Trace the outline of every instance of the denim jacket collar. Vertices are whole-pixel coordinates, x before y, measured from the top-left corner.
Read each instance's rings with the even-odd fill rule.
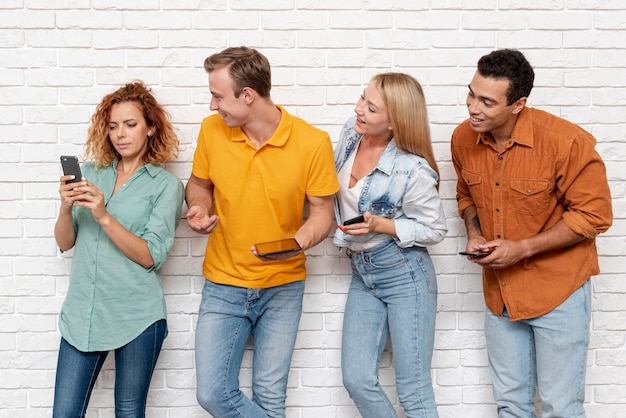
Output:
[[[339,172],[348,158],[356,149],[363,135],[356,132],[353,128],[354,124],[345,124],[351,127],[346,130],[347,138],[344,151],[337,154],[337,157],[335,163],[337,171]],[[387,175],[391,175],[398,151],[394,138],[392,138],[380,158],[375,170],[381,171]]]

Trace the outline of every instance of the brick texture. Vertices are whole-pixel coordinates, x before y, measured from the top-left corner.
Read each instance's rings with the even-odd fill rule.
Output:
[[[466,117],[465,95],[478,58],[494,48],[513,47],[523,50],[537,71],[536,85],[528,104],[568,118],[593,133],[607,165],[616,216],[614,226],[598,239],[602,271],[594,280],[591,344],[588,357],[586,405],[589,418],[626,417],[626,287],[622,277],[626,272],[626,178],[622,164],[626,163],[626,70],[626,7],[623,1],[453,0],[334,1],[290,0],[150,0],[135,2],[116,0],[2,0],[0,14],[0,418],[47,417],[51,414],[58,343],[57,317],[67,288],[72,253],[59,254],[52,235],[59,204],[57,183],[60,173],[59,154],[81,154],[90,116],[102,96],[132,79],[144,79],[170,112],[185,148],[168,169],[187,181],[200,120],[210,112],[207,78],[202,66],[205,57],[228,46],[247,45],[260,49],[273,63],[273,100],[329,133],[336,142],[342,123],[352,115],[355,101],[373,73],[392,70],[411,73],[422,82],[427,98],[449,230],[445,241],[429,249],[437,267],[439,290],[436,340],[432,374],[441,418],[495,418],[483,332],[483,304],[479,269],[455,254],[465,246],[464,227],[456,212],[454,171],[450,160],[449,139],[453,128]],[[288,418],[343,418],[359,416],[341,383],[340,354],[342,314],[350,278],[350,266],[328,239],[309,252],[304,311],[288,382]],[[195,400],[194,330],[202,283],[201,267],[205,238],[193,233],[183,220],[178,228],[176,243],[163,270],[170,332],[155,371],[148,402],[148,418],[207,417]],[[88,417],[113,417],[114,362],[108,358],[90,402]],[[393,366],[388,348],[382,359],[381,380],[397,405]],[[251,353],[246,353],[240,381],[249,394]]]

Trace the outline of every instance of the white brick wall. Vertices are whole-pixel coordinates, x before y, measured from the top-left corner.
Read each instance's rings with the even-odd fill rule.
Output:
[[[168,167],[186,181],[200,120],[209,113],[207,77],[201,65],[205,57],[228,46],[247,45],[260,49],[273,63],[273,100],[325,130],[336,140],[342,123],[350,116],[356,99],[372,74],[389,70],[410,72],[423,83],[429,104],[435,148],[442,173],[441,193],[445,201],[449,232],[444,242],[430,249],[438,270],[439,296],[433,375],[441,418],[495,418],[482,329],[483,305],[479,270],[455,253],[465,245],[464,228],[457,215],[454,197],[455,175],[450,162],[449,137],[454,126],[466,117],[464,98],[478,58],[492,49],[506,47],[522,48],[537,71],[536,84],[529,103],[579,123],[595,135],[608,168],[616,219],[610,231],[599,238],[602,274],[594,279],[591,349],[588,356],[587,409],[589,418],[626,417],[626,282],[622,277],[626,271],[626,186],[623,165],[626,161],[626,6],[622,0],[390,0],[229,0],[71,0],[2,0],[0,14],[0,418],[50,416],[58,343],[57,315],[67,289],[71,257],[59,255],[53,239],[53,227],[58,209],[58,154],[81,153],[89,118],[102,96],[122,84],[138,77],[150,85],[171,113],[186,147],[179,160]],[[304,418],[359,416],[341,384],[340,339],[343,306],[349,281],[349,266],[328,241],[309,251],[309,270],[303,316],[289,381],[288,416]],[[158,363],[150,392],[148,417],[161,418],[207,416],[195,401],[194,327],[202,283],[201,266],[205,240],[194,233],[182,221],[171,256],[164,268],[170,333]],[[113,362],[108,360],[92,397],[88,417],[112,417]],[[380,378],[395,397],[390,355],[386,351]],[[249,386],[251,357],[247,353],[241,378],[244,386]]]

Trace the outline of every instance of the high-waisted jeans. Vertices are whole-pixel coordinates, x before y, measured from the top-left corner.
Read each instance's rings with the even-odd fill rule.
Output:
[[[364,418],[378,418],[397,417],[392,404],[381,387],[378,376],[380,358],[389,335],[391,339],[398,397],[407,418],[433,418],[438,416],[434,396],[431,377],[431,361],[433,352],[437,291],[435,271],[427,250],[419,247],[399,248],[393,240],[369,250],[360,252],[350,252],[353,275],[345,310],[342,343],[342,369],[344,385]]]

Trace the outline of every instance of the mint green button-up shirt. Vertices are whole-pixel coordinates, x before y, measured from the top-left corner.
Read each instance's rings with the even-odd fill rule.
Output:
[[[155,265],[147,269],[127,258],[107,236],[87,208],[75,206],[72,213],[74,228],[77,235],[73,254],[69,288],[60,314],[59,325],[61,335],[73,346],[82,352],[106,351],[118,348],[132,341],[154,322],[167,317],[161,275],[161,268],[174,241],[176,227],[181,217],[184,190],[181,180],[158,165],[149,164],[141,168],[114,194],[117,160],[111,166],[96,169],[93,163],[85,163],[82,167],[83,176],[98,187],[103,192],[107,211],[129,231],[146,240]]]

